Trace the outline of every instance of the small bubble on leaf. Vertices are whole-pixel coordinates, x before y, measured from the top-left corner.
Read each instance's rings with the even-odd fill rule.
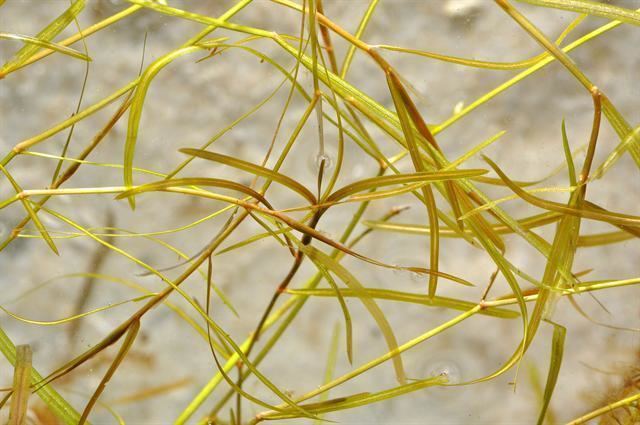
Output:
[[[412,282],[417,283],[422,283],[428,280],[428,275],[425,273],[421,273],[413,271],[411,271],[410,274],[410,278]]]
[[[333,167],[333,158],[326,153],[321,153],[323,154],[318,154],[314,157],[313,162],[313,172],[317,174],[320,170],[320,166],[324,166],[324,173]]]
[[[446,378],[449,384],[453,384],[460,383],[462,380],[461,372],[459,366],[454,362],[447,360],[441,360],[437,361],[431,365],[429,373],[431,377],[436,377],[440,376]]]

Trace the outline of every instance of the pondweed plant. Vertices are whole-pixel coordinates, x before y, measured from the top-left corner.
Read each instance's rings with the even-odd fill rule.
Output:
[[[1,220],[10,227],[0,244],[4,256],[24,238],[24,247],[48,247],[43,266],[58,260],[74,272],[60,275],[53,268],[42,271],[49,279],[20,288],[27,275],[2,273],[2,285],[22,294],[2,301],[4,329],[21,329],[16,322],[43,330],[40,341],[0,329],[0,350],[14,369],[14,379],[6,382],[2,404],[10,423],[124,423],[129,413],[138,424],[148,415],[167,423],[251,424],[276,420],[293,422],[358,419],[368,409],[406,399],[414,403],[381,414],[381,421],[411,417],[419,392],[423,400],[452,398],[458,411],[465,411],[466,399],[454,399],[457,391],[474,400],[493,382],[495,391],[475,421],[538,423],[568,421],[575,413],[571,377],[562,381],[563,369],[577,363],[576,353],[592,350],[591,332],[602,327],[620,333],[636,332],[637,312],[600,319],[583,304],[595,301],[605,308],[607,294],[625,290],[631,305],[640,276],[626,277],[605,257],[583,269],[578,260],[584,249],[625,243],[620,262],[637,262],[640,217],[633,203],[626,212],[609,207],[601,189],[621,161],[630,161],[631,174],[607,187],[633,198],[640,164],[640,131],[572,56],[617,27],[640,25],[640,11],[587,0],[524,0],[526,6],[498,0],[491,4],[511,25],[503,36],[522,33],[539,46],[538,54],[516,62],[489,61],[428,51],[430,28],[411,47],[367,42],[367,27],[377,20],[396,19],[377,13],[378,0],[356,3],[362,16],[347,27],[332,19],[333,1],[241,0],[214,16],[218,3],[131,0],[116,10],[106,2],[62,1],[32,7],[60,8],[59,15],[35,35],[0,30],[1,42],[19,45],[0,68],[3,90],[35,67],[44,66],[48,75],[61,70],[47,64],[56,59],[84,71],[78,103],[67,106],[70,116],[26,138],[16,140],[10,123],[3,122],[2,138],[12,144],[0,162],[3,177],[1,209],[14,212]],[[531,139],[519,154],[501,155],[500,146],[516,136],[501,128],[485,139],[462,129],[472,120],[494,129],[481,112],[497,105],[491,101],[537,79],[541,91],[549,79],[561,76],[580,85],[591,106],[583,141],[570,134],[572,116],[553,129],[556,170],[526,164],[543,142]],[[142,16],[172,25],[199,25],[201,30],[172,48],[139,31],[141,45],[139,72],[107,93],[92,93],[90,74],[101,72],[92,60],[115,29]],[[465,105],[454,98],[432,98],[429,87],[418,90],[394,61],[411,60],[427,73],[431,66],[464,67],[502,76],[504,82]],[[638,423],[637,375],[570,423],[615,419],[619,423]],[[165,103],[176,122],[159,119],[153,113],[159,91],[181,90],[162,77],[188,68],[189,87],[216,88],[208,102],[181,109],[171,99],[185,94],[169,92]],[[570,11],[574,17],[554,40],[527,18],[527,12],[543,6],[550,15]],[[530,387],[525,369],[547,374],[526,404],[533,417],[513,417],[506,394]],[[211,135],[208,128],[181,137],[171,126],[186,126],[198,114],[225,118],[242,111]],[[266,95],[255,104],[229,104],[216,97],[235,84]],[[210,74],[239,55],[252,61],[228,80],[211,81]],[[456,105],[451,116],[436,123],[428,110],[435,105]],[[415,363],[445,346],[449,354],[424,370]],[[137,347],[155,337],[165,343],[146,360]],[[489,349],[500,362],[481,368],[472,367]],[[65,332],[50,334],[66,348],[59,360],[47,332],[58,327]],[[261,119],[273,125],[271,134],[246,130]],[[70,299],[46,299],[53,286],[63,286]],[[144,133],[154,131],[180,140],[153,143]],[[153,369],[153,356],[169,356],[174,366]],[[572,322],[589,325],[578,340],[570,340]],[[118,161],[102,160],[107,142],[118,155]],[[110,282],[122,287],[117,302],[105,288]],[[561,95],[547,93],[544,107],[553,109]],[[369,79],[377,82],[379,101],[368,95]],[[536,171],[533,182],[518,174],[525,166]],[[454,150],[446,133],[465,135]],[[396,10],[417,8],[413,2],[394,2]],[[635,46],[624,46],[622,52],[638,60]],[[242,20],[253,7],[263,19]],[[86,125],[93,137],[73,135]],[[594,368],[606,369],[609,359],[600,358]],[[474,349],[478,336],[485,342],[484,352]],[[133,228],[117,225],[126,214]],[[311,162],[312,178],[299,171]],[[123,386],[106,387],[132,374]],[[86,256],[73,252],[79,239]],[[270,78],[254,77],[267,67]],[[533,260],[522,263],[520,249]],[[162,228],[163,215],[174,225]],[[234,133],[245,128],[241,143]],[[557,75],[545,70],[555,63]],[[186,220],[204,209],[206,215]]]

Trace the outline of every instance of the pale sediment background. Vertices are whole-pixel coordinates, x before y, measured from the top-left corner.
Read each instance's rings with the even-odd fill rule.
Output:
[[[239,50],[196,64],[193,55],[180,59],[162,71],[152,85],[145,104],[135,165],[157,171],[169,171],[183,159],[177,148],[199,146],[270,93],[283,78],[274,68]],[[592,120],[592,101],[587,91],[559,64],[554,63],[479,108],[437,136],[446,156],[451,160],[502,129],[508,134],[484,151],[515,180],[540,180],[564,162],[559,125],[564,117],[573,149],[587,142]],[[165,307],[145,315],[140,339],[102,397],[132,424],[170,423],[216,371],[207,343]],[[492,1],[454,0],[430,1],[382,0],[363,39],[372,44],[389,44],[478,59],[513,62],[539,54],[540,48]],[[527,424],[535,422],[539,403],[531,382],[531,372],[545,379],[549,360],[551,328],[544,325],[519,370],[517,391],[512,391],[515,369],[489,382],[468,387],[424,390],[388,402],[327,416],[343,424],[391,424],[460,423]],[[97,244],[87,238],[59,239],[60,256],[56,258],[41,240],[19,238],[0,254],[0,303],[13,312],[35,320],[51,320],[71,315],[83,279],[63,276],[87,271]],[[560,422],[599,406],[620,375],[604,373],[637,362],[638,334],[593,325],[563,299],[553,319],[568,328],[564,361],[551,408]],[[76,107],[85,67],[82,62],[54,55],[0,81],[0,146],[3,151],[69,117]],[[91,105],[137,76],[145,31],[147,35],[146,65],[184,42],[202,26],[142,11],[86,40],[92,61],[83,106]],[[478,316],[408,351],[403,357],[410,378],[424,378],[443,365],[457,370],[462,381],[481,377],[496,370],[518,346],[522,323]],[[214,280],[240,311],[237,319],[216,298],[212,315],[239,342],[253,329],[273,290],[290,266],[290,256],[268,239],[214,260]],[[342,318],[336,300],[312,298],[261,368],[265,375],[296,396],[322,383],[331,331]],[[112,213],[117,227],[138,232],[150,232],[178,227],[208,215],[223,204],[166,194],[139,196],[136,211],[109,196],[59,197],[48,205],[88,227],[103,227]],[[478,70],[390,52],[384,54],[420,95],[416,101],[430,124],[449,118],[458,102],[469,103],[519,72]],[[640,121],[639,29],[625,24],[570,53],[586,74],[604,91],[633,126]],[[23,324],[2,313],[0,323],[16,344],[32,343],[36,368],[46,374],[98,340],[139,307],[134,302],[84,319],[79,342],[68,343],[68,325],[48,327]],[[215,143],[214,150],[259,163],[267,148],[287,92],[282,89],[269,104]],[[486,254],[458,240],[443,239],[441,269],[477,283],[475,290],[442,283],[441,293],[476,302],[495,267]],[[633,240],[617,244],[579,250],[573,272],[593,268],[589,280],[638,277],[640,242]],[[589,185],[589,199],[608,209],[638,215],[640,180],[633,161],[626,154],[603,179]],[[376,232],[358,248],[364,254],[395,265],[428,265],[428,237]],[[0,31],[34,35],[68,5],[65,1],[8,0],[0,10]],[[636,287],[631,286],[595,294],[611,313],[606,314],[588,294],[577,298],[581,306],[596,319],[616,326],[637,327],[640,310]],[[402,343],[453,317],[456,312],[379,301]],[[263,0],[256,0],[231,21],[291,34],[299,29],[298,15]],[[348,303],[354,317],[355,366],[384,353],[385,344],[374,322],[358,302]],[[99,381],[114,349],[61,380],[57,388],[80,409]],[[427,282],[348,259],[344,261],[366,286],[421,291]],[[315,126],[311,120],[282,171],[314,187]],[[388,107],[392,106],[383,74],[369,59],[357,54],[347,80]],[[19,157],[8,168],[24,189],[46,188],[56,163],[42,158]],[[116,238],[115,244],[155,267],[176,264],[176,255],[144,238]],[[332,396],[389,388],[396,383],[391,365],[385,364],[333,391]],[[190,255],[196,253],[227,219],[221,216],[190,231],[161,237]],[[154,291],[163,287],[156,277],[140,277],[141,268],[111,252],[100,272],[132,280]],[[576,15],[516,4],[548,36],[556,38]],[[545,263],[538,253],[513,236],[506,238],[510,261],[540,279]],[[83,166],[67,187],[117,186],[122,182],[121,170]],[[326,14],[350,31],[354,31],[368,1],[325,1]],[[342,184],[376,174],[377,166],[348,140]],[[127,120],[121,120],[89,160],[121,164]],[[111,106],[75,127],[69,155],[77,155],[115,110]],[[94,308],[135,296],[129,288],[99,280],[87,307]],[[397,221],[424,223],[424,211],[408,196],[373,204],[365,218],[375,219],[399,203],[415,206]],[[79,22],[84,27],[126,7],[124,2],[90,0]],[[319,229],[336,237],[355,211],[353,206],[337,207],[322,219]],[[156,398],[134,404],[117,401],[146,388],[186,379],[189,383]],[[226,176],[250,183],[250,177],[196,159],[183,175]],[[172,5],[217,17],[234,3],[230,1],[168,1]],[[281,148],[306,106],[298,99],[287,114],[275,149]],[[595,164],[599,165],[619,141],[604,119]],[[0,212],[0,229],[6,235],[25,214],[18,203]],[[67,133],[62,131],[34,150],[58,155]],[[295,205],[298,199],[274,186],[269,197],[281,208]],[[504,209],[518,217],[541,212],[518,201],[504,203]],[[265,41],[254,44],[290,67],[293,60]],[[201,302],[206,294],[202,280],[194,277],[184,287]],[[0,42],[0,58],[3,63],[20,47],[16,42]],[[581,35],[607,22],[591,17],[575,33]],[[42,219],[51,231],[72,230],[44,213]],[[107,411],[97,407],[93,423],[114,423]],[[59,275],[57,281],[18,301],[14,298]],[[337,374],[350,370],[342,345],[338,357]],[[246,224],[232,241],[261,231],[256,225]],[[308,263],[292,284],[298,286],[314,272]],[[246,389],[277,401],[252,379]],[[609,231],[610,227],[585,221],[584,232]],[[549,180],[547,186],[567,186],[565,171]],[[397,147],[376,133],[386,154],[397,153]],[[493,295],[509,293],[507,283],[499,277]],[[3,387],[10,382],[10,369],[5,361],[1,369]],[[480,158],[472,158],[466,168],[488,168]],[[3,200],[13,193],[4,178],[0,189]],[[540,233],[550,241],[555,226],[546,226]],[[335,135],[328,130],[328,151],[335,149]],[[222,392],[218,391],[198,414],[204,414]],[[491,197],[507,196],[507,191],[488,188]],[[636,1],[614,3],[638,8]],[[344,56],[344,45],[338,44],[338,58]],[[235,40],[241,35],[219,31]],[[552,199],[565,200],[565,194],[554,194]],[[185,301],[173,295],[172,300],[183,306]],[[63,35],[74,33],[73,25]]]

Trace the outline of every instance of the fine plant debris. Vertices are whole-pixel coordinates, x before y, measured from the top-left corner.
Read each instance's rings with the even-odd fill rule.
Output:
[[[10,424],[156,423],[194,424],[321,423],[409,423],[640,424],[639,330],[640,194],[639,12],[633,2],[582,0],[405,1],[265,0],[200,1],[156,0],[60,0],[53,2],[0,0],[0,182],[0,349],[3,359],[0,416]],[[484,39],[463,36],[490,13],[496,21],[493,51]],[[517,46],[518,58],[501,55],[501,44]],[[445,30],[461,36],[442,49]],[[613,59],[630,63],[621,70],[606,62]]]

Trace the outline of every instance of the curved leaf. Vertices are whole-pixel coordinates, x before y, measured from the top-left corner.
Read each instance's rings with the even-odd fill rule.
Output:
[[[227,165],[277,182],[285,186],[299,194],[309,201],[313,206],[317,201],[315,195],[300,183],[293,179],[285,175],[255,164],[229,156],[204,150],[197,149],[183,148],[179,152]]]
[[[343,187],[332,193],[326,200],[326,202],[338,201],[346,197],[356,193],[380,187],[403,184],[437,182],[479,176],[485,174],[486,170],[476,169],[478,170],[466,170],[436,171],[432,172],[428,171],[416,172],[417,173],[374,177],[361,180]]]
[[[117,195],[115,199],[122,199],[131,197],[141,193],[156,191],[161,191],[169,187],[192,186],[208,186],[217,187],[239,191],[252,197],[264,204],[268,209],[273,209],[269,202],[259,193],[244,185],[229,180],[213,178],[179,178],[159,181],[138,186]]]
[[[133,98],[129,114],[126,143],[125,143],[123,167],[124,165],[124,185],[130,188],[133,186],[133,162],[142,110],[147,91],[151,83],[160,70],[181,56],[202,50],[202,48],[197,46],[190,46],[177,49],[163,56],[152,63],[143,74],[140,78]],[[129,203],[133,209],[135,206],[134,198],[129,198]]]

